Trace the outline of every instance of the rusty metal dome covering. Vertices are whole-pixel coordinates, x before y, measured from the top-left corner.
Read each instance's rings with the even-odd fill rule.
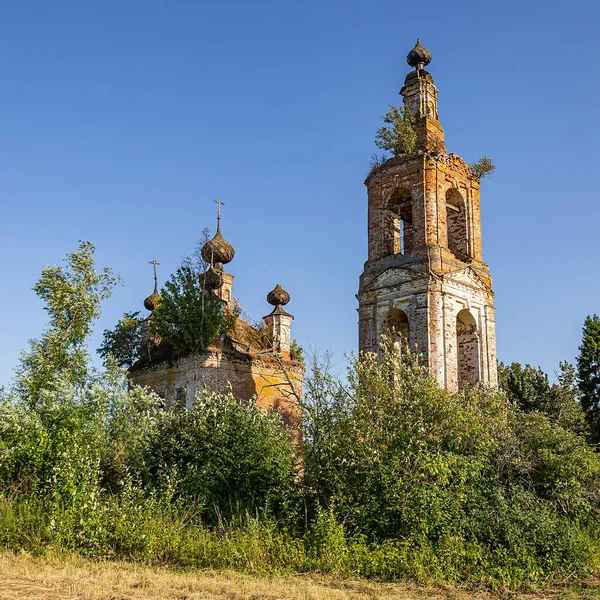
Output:
[[[414,48],[408,53],[407,57],[407,61],[409,65],[418,69],[422,69],[431,62],[432,56],[430,52],[426,48],[422,46],[419,38]]]
[[[144,300],[144,307],[148,310],[152,312],[157,308],[160,301],[161,297],[156,287],[155,286],[154,292]]]
[[[202,258],[211,265],[218,264],[216,263],[227,264],[234,258],[235,251],[231,244],[224,239],[222,235],[219,226],[215,235],[215,236],[204,245],[201,251]]]
[[[210,266],[205,273],[202,274],[202,284],[205,290],[209,290],[210,291],[218,289],[221,285],[221,272],[220,272],[212,266]]]
[[[286,305],[290,300],[290,296],[278,283],[275,288],[267,295],[267,300],[271,305],[275,306]]]

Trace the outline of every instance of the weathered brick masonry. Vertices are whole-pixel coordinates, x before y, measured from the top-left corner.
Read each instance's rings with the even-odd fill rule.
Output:
[[[489,270],[482,257],[479,181],[465,162],[455,154],[446,154],[443,131],[438,119],[437,93],[432,76],[423,69],[432,57],[419,43],[409,55],[409,63],[417,69],[408,74],[401,92],[405,104],[416,117],[417,146],[414,153],[395,156],[370,173],[365,182],[368,192],[368,256],[359,285],[359,348],[363,351],[376,351],[382,334],[387,331],[407,338],[410,346],[423,355],[432,373],[443,387],[455,391],[482,381],[493,385],[497,384],[497,367],[493,294]]]

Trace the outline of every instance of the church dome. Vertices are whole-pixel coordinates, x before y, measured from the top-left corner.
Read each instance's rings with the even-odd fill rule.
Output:
[[[432,56],[430,52],[426,48],[422,46],[419,38],[414,48],[408,53],[407,57],[407,61],[409,65],[418,69],[422,69],[431,62]]]
[[[215,235],[215,236],[204,245],[201,251],[202,258],[211,265],[218,263],[225,264],[229,263],[234,257],[235,251],[231,244],[224,239],[222,235],[219,226]]]
[[[205,290],[211,291],[218,289],[221,285],[221,273],[212,266],[211,265],[203,275],[202,273],[202,284]]]
[[[160,301],[161,297],[155,286],[153,293],[144,300],[144,307],[148,310],[152,312],[157,308]]]
[[[274,306],[285,305],[290,301],[290,296],[278,283],[275,288],[267,295],[267,300],[270,304]]]

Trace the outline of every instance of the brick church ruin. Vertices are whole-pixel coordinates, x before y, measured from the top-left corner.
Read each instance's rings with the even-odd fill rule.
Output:
[[[408,64],[416,69],[407,74],[401,93],[405,107],[416,117],[415,130],[417,141],[414,153],[397,155],[373,170],[365,181],[368,192],[368,256],[359,284],[359,350],[376,352],[383,333],[407,340],[410,347],[422,354],[431,372],[442,386],[453,392],[470,386],[480,381],[492,385],[497,384],[497,370],[494,297],[489,270],[482,258],[479,179],[458,155],[446,153],[443,132],[438,115],[438,92],[432,76],[424,68],[431,60],[431,54],[419,42],[407,57]]]
[[[202,352],[175,359],[169,358],[149,362],[139,361],[129,371],[131,383],[150,388],[165,400],[165,407],[178,406],[191,407],[197,393],[205,390],[226,393],[230,390],[236,398],[248,400],[255,397],[258,404],[269,410],[278,410],[287,424],[299,423],[299,402],[305,368],[293,353],[291,333],[292,315],[283,309],[290,299],[289,294],[278,284],[267,296],[267,301],[273,308],[263,319],[263,325],[260,330],[237,317],[231,330],[222,338],[217,338]],[[235,300],[232,295],[234,276],[224,270],[224,266],[233,260],[235,253],[233,246],[225,240],[221,232],[220,206],[222,202],[218,199],[219,206],[216,235],[201,248],[201,254],[208,267],[202,276],[203,287],[222,301],[224,311],[233,312]],[[160,303],[155,267],[155,290],[144,302],[144,307],[152,313]]]
[[[414,114],[415,149],[410,153],[400,153],[372,170],[365,182],[368,192],[368,257],[358,286],[359,348],[361,352],[377,352],[384,334],[420,353],[439,384],[453,393],[480,382],[497,385],[494,295],[489,270],[482,258],[479,179],[459,155],[446,153],[442,128],[438,115],[438,92],[432,76],[425,70],[432,56],[418,41],[406,60],[415,69],[407,75],[401,91],[405,109]],[[213,341],[204,352],[182,358],[135,364],[130,371],[131,382],[151,388],[165,399],[165,405],[191,405],[198,390],[231,391],[239,399],[257,398],[257,402],[269,410],[279,410],[288,422],[299,422],[298,401],[302,392],[304,366],[291,351],[291,325],[293,317],[284,310],[290,296],[278,285],[266,297],[274,308],[264,319],[264,332],[238,318],[226,337]],[[223,269],[234,257],[234,248],[221,236],[220,199],[216,235],[203,246],[201,255],[209,266],[202,276],[205,288],[223,301],[223,310],[232,311],[233,276]],[[156,284],[154,292],[143,304],[152,312],[160,300]]]

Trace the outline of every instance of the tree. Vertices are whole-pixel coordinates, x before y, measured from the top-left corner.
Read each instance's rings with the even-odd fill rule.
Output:
[[[66,267],[48,266],[43,271],[40,279],[33,288],[36,293],[46,304],[45,309],[49,315],[49,322],[46,330],[39,339],[30,340],[30,350],[21,354],[20,363],[16,370],[15,386],[21,397],[32,406],[36,405],[43,389],[51,389],[55,380],[59,379],[79,386],[85,381],[88,365],[86,342],[94,323],[100,314],[100,302],[111,295],[112,290],[118,279],[108,267],[99,272],[95,270],[94,259],[95,247],[90,242],[81,241],[77,251],[65,257]]]
[[[575,383],[575,368],[570,364],[564,361],[559,364],[560,371],[557,375],[557,383],[551,384],[546,373],[539,367],[534,367],[528,364],[523,367],[520,363],[513,363],[507,366],[500,362],[498,370],[499,386],[506,394],[509,400],[525,413],[541,412],[554,422],[565,428],[580,434],[586,434],[587,430],[584,413],[579,402],[579,393]]]
[[[390,125],[390,127],[385,126],[379,129],[376,134],[375,143],[377,147],[387,151],[393,151],[395,156],[412,153],[416,150],[417,137],[415,129],[415,117],[409,107],[395,107],[390,105],[387,113],[382,117],[384,122]]]
[[[492,174],[495,170],[495,166],[490,158],[486,156],[482,156],[477,162],[471,163],[469,165],[474,177],[481,179],[486,177]]]
[[[111,357],[115,359],[120,367],[130,367],[142,357],[144,347],[148,339],[144,334],[139,312],[125,313],[112,330],[105,330],[103,336],[103,342],[98,351],[99,355],[103,358],[105,364]]]
[[[578,386],[581,393],[581,403],[587,415],[592,428],[592,435],[596,442],[600,442],[600,317],[596,314],[589,316],[585,319],[582,334],[582,342],[579,348],[579,355],[577,359],[578,379]]]
[[[172,346],[176,355],[181,356],[201,352],[217,337],[225,335],[233,325],[237,314],[225,311],[223,301],[203,288],[200,276],[190,265],[182,265],[169,279],[161,291],[161,300],[151,319],[150,328],[157,337]]]

